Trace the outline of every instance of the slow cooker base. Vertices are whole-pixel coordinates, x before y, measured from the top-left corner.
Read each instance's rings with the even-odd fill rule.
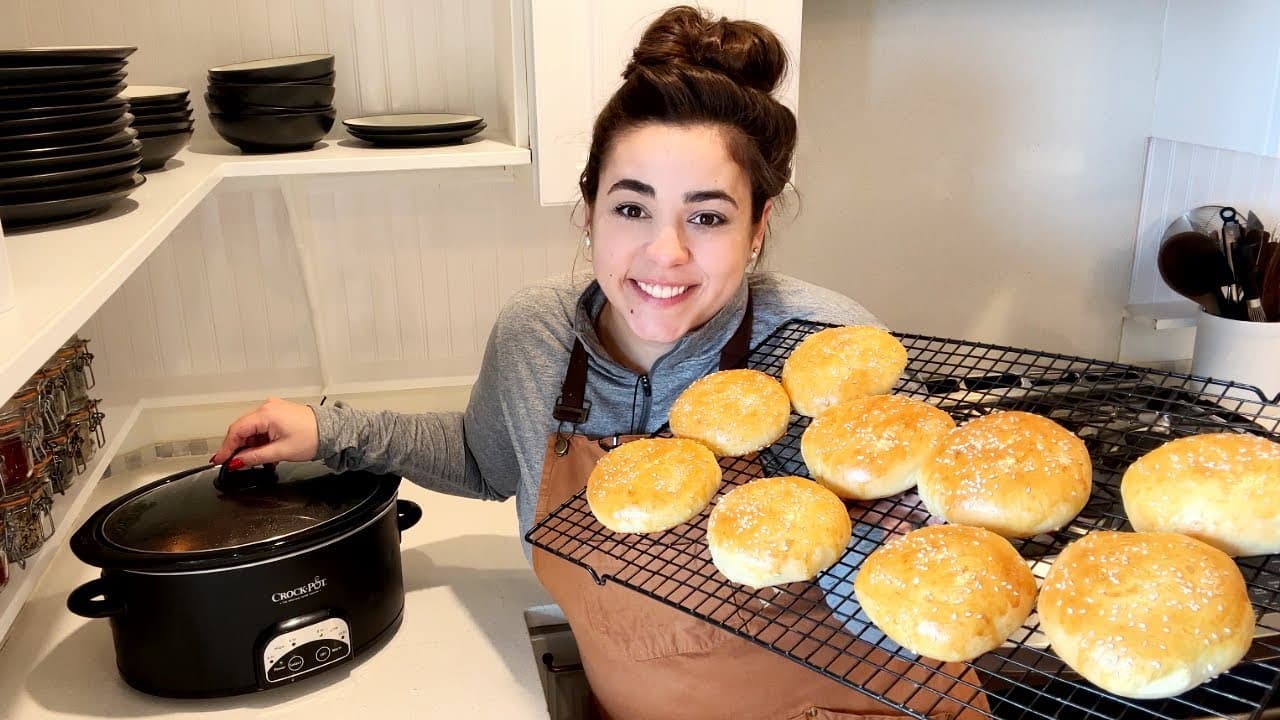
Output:
[[[395,635],[402,623],[403,607],[389,625],[373,637],[368,639],[362,644],[355,647],[351,658],[334,664],[313,674],[301,676],[294,680],[286,681],[267,687],[255,684],[233,688],[194,693],[175,693],[171,689],[157,688],[130,678],[117,663],[117,668],[122,678],[128,686],[140,692],[154,696],[178,699],[204,699],[249,694],[293,686],[324,677],[326,682],[334,682],[332,671],[336,669],[349,669],[378,651]]]

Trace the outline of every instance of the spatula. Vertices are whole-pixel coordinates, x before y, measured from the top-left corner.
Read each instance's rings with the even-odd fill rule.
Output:
[[[1174,291],[1196,302],[1208,313],[1222,316],[1227,304],[1220,288],[1233,284],[1233,277],[1230,268],[1218,242],[1203,233],[1191,231],[1178,233],[1169,237],[1163,242],[1158,252],[1157,263],[1162,278]]]

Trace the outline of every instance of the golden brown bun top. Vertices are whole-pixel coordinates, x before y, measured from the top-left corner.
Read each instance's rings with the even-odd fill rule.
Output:
[[[833,406],[812,422],[802,438],[806,453],[811,452],[821,456],[826,465],[853,466],[870,477],[879,477],[907,462],[917,459],[921,452],[931,452],[945,434],[956,427],[956,423],[948,413],[928,403],[905,396],[892,394],[871,396],[842,402]]]
[[[954,430],[926,468],[929,493],[952,512],[976,508],[998,520],[1002,515],[1008,519],[1010,528],[986,526],[1008,536],[1027,536],[1015,529],[1022,526],[1032,527],[1039,524],[1038,516],[1057,517],[1056,528],[1070,520],[1086,503],[1092,488],[1092,468],[1087,448],[1079,438],[1052,420],[1035,414],[1017,411],[998,411],[969,421]],[[964,521],[948,517],[953,523]],[[998,513],[989,508],[1002,508]]]
[[[702,441],[719,455],[738,455],[758,450],[772,443],[785,433],[790,414],[789,398],[778,380],[763,372],[749,369],[734,369],[714,372],[695,381],[676,398],[669,412],[671,430],[675,435]]]
[[[889,392],[905,369],[908,359],[907,351],[900,341],[887,331],[873,326],[846,326],[825,329],[808,336],[795,348],[784,363],[782,381],[798,412],[814,418],[836,402]]]
[[[767,557],[783,552],[803,557],[811,553],[807,548],[824,548],[834,544],[843,547],[848,541],[853,527],[846,506],[835,494],[810,480],[794,476],[759,478],[736,488],[722,496],[713,514],[713,522],[709,528],[709,540],[733,551],[758,557]]]
[[[968,659],[997,646],[1029,616],[1036,594],[1035,577],[1025,561],[1005,538],[985,529],[959,525],[927,526],[891,540],[868,556],[855,581],[855,592],[874,622],[891,637],[911,650],[940,659]]]
[[[1142,456],[1126,470],[1121,487],[1126,512],[1135,529],[1181,532],[1198,538],[1233,555],[1256,555],[1280,552],[1280,444],[1258,436],[1235,433],[1213,433],[1180,438],[1167,443]]]
[[[1064,649],[1070,656],[1079,652],[1078,669],[1088,677],[1113,676],[1107,683],[1124,690],[1143,688],[1169,673],[1168,663],[1197,664],[1205,654],[1216,652],[1215,644],[1237,640],[1247,648],[1256,621],[1240,570],[1225,553],[1190,537],[1176,533],[1095,531],[1067,546],[1052,565],[1043,584],[1038,609],[1043,623],[1051,628],[1050,639],[1070,646]],[[1220,666],[1212,674],[1228,669]]]
[[[644,438],[625,443],[609,452],[598,462],[588,478],[587,497],[592,510],[600,517],[628,521],[636,512],[663,513],[671,506],[684,506],[698,502],[705,504],[721,480],[720,466],[710,450],[697,441],[674,438]]]

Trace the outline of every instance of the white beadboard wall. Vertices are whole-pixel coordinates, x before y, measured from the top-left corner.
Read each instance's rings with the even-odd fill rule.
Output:
[[[317,386],[319,382],[316,341],[306,301],[300,265],[280,193],[257,191],[224,191],[204,201],[102,307],[82,330],[96,356],[94,370],[102,387],[121,399],[223,391],[229,387]]]
[[[1152,137],[1148,144],[1146,166],[1129,297],[1130,304],[1184,300],[1165,284],[1159,274],[1156,263],[1158,249],[1167,228],[1176,218],[1191,208],[1209,204],[1234,206],[1241,211],[1253,210],[1270,231],[1280,217],[1280,158],[1222,149]]]
[[[147,0],[0,0],[0,47],[82,44],[128,44],[140,48],[129,58],[127,83],[134,85],[164,85],[190,88],[199,134],[210,136],[203,96],[207,68],[250,59],[329,51],[336,56],[335,106],[340,118],[388,112],[432,111],[473,113],[485,116],[490,127],[484,134],[527,147],[524,79],[514,69],[523,66],[523,0]]]
[[[467,384],[478,369],[489,330],[501,306],[514,291],[534,281],[582,266],[567,210],[539,207],[527,166],[516,173],[502,168],[303,178],[295,191],[302,222],[295,226],[288,217],[285,192],[259,179],[238,180],[223,186],[172,234],[82,330],[98,357],[95,369],[108,398],[176,398],[295,392],[352,392],[363,389]],[[315,305],[308,305],[304,260],[313,277]]]
[[[515,290],[548,276],[572,271],[577,238],[566,211],[539,208],[528,166],[514,172],[498,170],[443,171],[353,182],[328,178],[311,182],[304,201],[312,225],[304,252],[311,259],[318,286],[316,309],[330,390],[340,390],[354,384],[388,382],[418,386],[469,381],[479,367],[490,328],[500,308]]]

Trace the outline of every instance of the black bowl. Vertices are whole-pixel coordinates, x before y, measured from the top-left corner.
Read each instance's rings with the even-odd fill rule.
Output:
[[[291,115],[333,111],[333,105],[326,105],[314,108],[297,108],[284,106],[266,105],[222,101],[206,93],[205,100],[210,112],[231,116],[254,115]]]
[[[261,59],[216,67],[208,69],[208,76],[213,81],[239,83],[274,83],[306,80],[326,75],[334,71],[334,55],[327,53]]]
[[[213,110],[217,112],[229,111],[244,106],[267,106],[306,110],[320,110],[330,106],[335,94],[335,88],[331,85],[277,84],[229,84],[225,85],[211,84],[205,96],[207,102],[211,99],[226,110]]]
[[[142,161],[140,171],[148,171],[161,168],[190,142],[193,131],[175,133],[145,137],[140,137]]]
[[[216,113],[209,114],[212,125],[222,138],[246,152],[285,152],[310,149],[332,128],[337,114],[334,110],[284,115],[227,115]]]

